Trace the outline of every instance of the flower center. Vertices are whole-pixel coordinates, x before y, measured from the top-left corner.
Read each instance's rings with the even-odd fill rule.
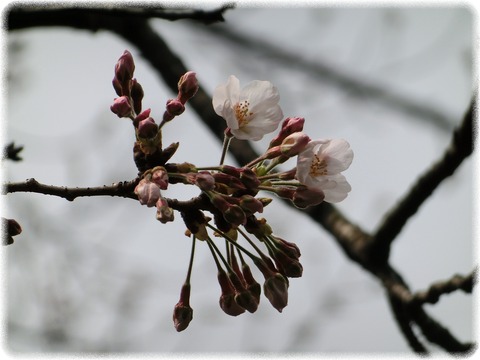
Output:
[[[250,104],[248,100],[244,100],[244,101],[238,103],[234,106],[235,116],[238,122],[240,128],[248,124],[251,119],[252,114],[254,113],[249,111],[249,106]]]
[[[328,174],[327,167],[327,162],[324,157],[319,157],[319,156],[315,154],[310,166],[310,169],[309,174],[314,177],[327,175]]]

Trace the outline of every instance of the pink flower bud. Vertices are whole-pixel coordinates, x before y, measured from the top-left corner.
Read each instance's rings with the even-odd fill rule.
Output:
[[[219,270],[217,277],[221,287],[222,293],[219,302],[220,306],[225,313],[232,316],[237,316],[245,312],[245,309],[236,303],[235,298],[235,291],[233,286],[230,280],[227,275],[223,270]]]
[[[273,259],[277,267],[282,274],[288,277],[301,277],[303,272],[303,268],[297,258],[289,257],[286,253],[279,249],[270,249],[269,247],[269,252]]]
[[[185,224],[190,232],[195,235],[197,239],[202,240],[207,240],[209,237],[208,233],[206,229],[207,218],[205,216],[200,210],[196,209],[192,209],[185,212],[180,212]]]
[[[180,79],[178,83],[178,88],[179,92],[178,95],[178,99],[183,105],[191,98],[195,95],[199,88],[198,81],[196,77],[196,73],[192,71],[189,71],[183,75]]]
[[[220,171],[226,174],[239,178],[241,173],[241,169],[238,168],[233,166],[227,165],[223,165],[220,167]]]
[[[142,120],[138,123],[138,127],[137,132],[139,138],[147,139],[154,138],[157,134],[158,130],[158,126],[155,122],[153,118],[149,117],[143,120]]]
[[[241,182],[245,185],[246,188],[255,192],[257,191],[257,187],[261,184],[255,172],[251,169],[247,167],[243,167],[241,170],[240,178]]]
[[[184,104],[177,99],[171,99],[167,101],[166,106],[166,111],[170,114],[174,116],[176,116],[180,115],[184,112],[185,108]]]
[[[296,155],[302,151],[307,145],[311,139],[305,134],[301,132],[295,132],[285,138],[280,146],[280,150],[282,154],[287,156],[292,157]]]
[[[282,198],[287,199],[293,200],[294,195],[296,190],[289,187],[281,187],[279,186],[274,188],[277,195]]]
[[[122,96],[120,97],[115,99],[113,104],[110,108],[112,112],[116,114],[119,118],[130,117],[132,113],[132,108],[130,103],[130,99],[126,96]]]
[[[260,301],[261,287],[259,283],[254,279],[250,269],[248,265],[245,262],[242,266],[242,273],[244,277],[245,281],[247,285],[247,289],[252,295],[258,304]]]
[[[301,255],[300,249],[298,247],[295,243],[289,242],[283,239],[276,236],[271,235],[270,238],[275,244],[276,247],[280,249],[284,252],[290,257],[298,259]]]
[[[202,171],[202,172],[197,173],[195,179],[195,183],[201,190],[206,191],[210,191],[214,189],[215,185],[215,181],[214,177],[210,173],[206,171]]]
[[[112,84],[114,89],[118,96],[127,95],[129,94],[124,94],[123,95],[122,86],[116,77],[114,77],[112,81]]]
[[[190,290],[190,284],[184,284],[182,288],[179,302],[175,306],[173,314],[173,319],[175,328],[178,332],[182,331],[186,329],[193,318],[193,309],[189,306]]]
[[[303,129],[305,119],[298,117],[288,117],[283,121],[281,129],[278,135],[270,143],[269,147],[277,146],[281,144],[286,137],[296,132],[301,132]]]
[[[123,83],[132,79],[135,67],[133,58],[131,54],[128,50],[125,50],[121,57],[118,60],[115,66],[115,75],[119,82],[123,84]]]
[[[156,218],[159,221],[164,224],[168,222],[173,222],[174,220],[174,213],[173,209],[168,206],[168,201],[164,198],[160,197],[156,204],[157,209]]]
[[[251,215],[256,213],[257,212],[262,213],[263,211],[263,204],[261,201],[250,195],[243,195],[240,199],[240,206],[247,214]]]
[[[138,83],[136,79],[132,79],[131,88],[131,97],[133,101],[134,110],[137,114],[141,112],[142,108],[142,100],[144,96],[144,92],[142,86]]]
[[[237,178],[233,176],[223,173],[214,173],[212,175],[217,183],[225,184],[226,185],[233,190],[245,190],[246,188],[242,182]]]
[[[322,190],[319,189],[309,188],[305,186],[298,186],[294,193],[293,200],[293,204],[300,209],[304,209],[310,206],[314,206],[319,204],[323,201],[325,196]]]
[[[135,188],[134,192],[138,197],[139,200],[142,205],[147,205],[147,207],[151,207],[155,206],[161,195],[159,187],[155,184],[142,178],[139,183]]]
[[[148,118],[149,116],[150,118],[151,109],[149,108],[138,114],[134,120],[134,123],[138,124],[139,122]]]
[[[245,213],[240,206],[236,205],[231,205],[223,214],[225,220],[234,226],[244,225],[247,222]]]
[[[254,235],[258,238],[260,239],[271,234],[273,232],[272,231],[271,227],[267,224],[265,219],[257,219],[254,215],[247,217],[247,221],[245,225],[245,229],[250,233]]]
[[[267,279],[264,284],[264,293],[274,308],[275,308],[280,312],[282,312],[283,308],[287,306],[288,302],[288,280],[278,272]]]
[[[157,185],[161,190],[166,190],[168,186],[168,174],[164,167],[158,166],[153,169],[152,170],[151,177],[151,181]]]

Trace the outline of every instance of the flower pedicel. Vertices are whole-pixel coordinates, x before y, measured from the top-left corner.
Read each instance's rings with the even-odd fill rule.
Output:
[[[186,235],[192,238],[192,247],[186,280],[182,287],[179,302],[174,306],[173,321],[177,331],[185,330],[193,318],[193,310],[190,304],[191,282],[195,245],[199,240],[208,246],[218,271],[216,276],[220,286],[219,306],[227,315],[237,316],[247,311],[253,314],[259,306],[262,291],[273,307],[281,313],[288,303],[289,278],[301,277],[303,269],[299,259],[301,254],[297,245],[282,239],[274,234],[266,219],[259,216],[272,200],[264,196],[265,192],[290,200],[297,207],[304,208],[325,202],[338,202],[344,200],[352,188],[342,173],[349,168],[354,155],[347,141],[339,139],[312,140],[303,131],[304,117],[288,117],[282,121],[283,113],[279,105],[280,95],[271,82],[255,80],[240,89],[240,81],[232,74],[225,83],[214,90],[212,104],[216,113],[225,119],[227,126],[222,154],[218,165],[199,167],[188,162],[178,163],[169,162],[180,143],[174,143],[164,147],[162,143],[162,132],[165,125],[184,112],[188,102],[197,92],[199,88],[195,72],[188,71],[179,80],[177,98],[167,100],[162,120],[158,125],[151,115],[151,109],[142,110],[143,89],[134,76],[135,65],[131,53],[126,50],[116,63],[113,86],[118,96],[110,107],[119,118],[130,118],[135,130],[136,140],[133,147],[134,160],[139,172],[138,183],[135,189],[140,204],[156,208],[156,218],[162,223],[174,221],[175,206],[186,226]],[[223,164],[232,137],[242,140],[259,140],[279,127],[281,122],[280,129],[263,154],[242,167]],[[200,195],[179,205],[180,200],[164,198],[163,193],[171,185],[178,183],[197,187]],[[296,156],[297,166],[289,171],[278,171],[277,166]],[[263,287],[255,278],[250,267],[252,263],[264,277]],[[222,240],[225,246],[216,245]]]

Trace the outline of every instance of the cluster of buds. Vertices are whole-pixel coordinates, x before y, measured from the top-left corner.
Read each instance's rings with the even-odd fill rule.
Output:
[[[348,168],[354,156],[347,141],[340,139],[312,140],[303,130],[305,119],[298,117],[283,118],[277,89],[268,81],[254,81],[241,90],[237,77],[230,76],[227,83],[216,88],[213,97],[213,106],[216,112],[226,120],[227,126],[222,154],[218,165],[199,167],[188,162],[174,163],[169,161],[178,146],[177,142],[162,150],[161,131],[163,125],[184,112],[186,102],[199,90],[194,72],[186,72],[178,82],[178,98],[168,100],[162,122],[158,126],[150,116],[150,109],[141,112],[141,87],[133,77],[134,65],[132,55],[126,50],[115,67],[114,88],[119,96],[110,109],[120,117],[130,117],[135,128],[134,160],[139,171],[138,183],[134,191],[142,205],[157,208],[156,218],[163,223],[174,221],[174,211],[179,212],[187,228],[185,234],[192,239],[192,248],[186,280],[182,287],[180,298],[174,309],[173,320],[177,331],[185,330],[194,316],[190,303],[191,286],[190,282],[196,241],[207,243],[218,271],[217,278],[221,292],[219,300],[220,308],[228,315],[237,316],[247,311],[251,313],[256,311],[260,302],[262,287],[256,280],[250,267],[252,263],[263,277],[263,293],[274,308],[281,312],[288,304],[289,278],[302,277],[303,268],[299,260],[301,254],[298,246],[275,235],[266,219],[259,216],[273,199],[258,194],[270,193],[291,201],[298,209],[317,205],[324,201],[337,202],[343,200],[351,189],[342,172]],[[244,166],[236,167],[223,163],[231,138],[258,140],[280,127],[280,131],[272,140],[264,153]],[[161,194],[172,184],[183,184],[197,187],[200,195],[190,200],[168,199]],[[296,157],[297,165],[288,171],[279,171],[277,167]],[[220,241],[225,242],[224,251],[216,244]]]

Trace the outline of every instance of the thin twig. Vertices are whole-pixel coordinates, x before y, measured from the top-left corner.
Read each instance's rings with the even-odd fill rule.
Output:
[[[73,201],[78,197],[105,196],[111,196],[135,199],[138,199],[133,191],[138,181],[137,179],[127,182],[119,182],[108,186],[88,187],[84,188],[78,187],[74,187],[56,186],[43,184],[32,178],[24,182],[6,183],[2,189],[2,194],[18,192],[30,192],[56,196],[63,198],[69,201]]]
[[[418,305],[426,303],[434,304],[437,303],[441,295],[448,294],[458,290],[462,290],[466,293],[472,293],[473,288],[476,274],[476,270],[466,276],[456,275],[447,280],[436,282],[430,285],[430,287],[426,290],[415,293],[410,300],[410,303],[414,305]]]

